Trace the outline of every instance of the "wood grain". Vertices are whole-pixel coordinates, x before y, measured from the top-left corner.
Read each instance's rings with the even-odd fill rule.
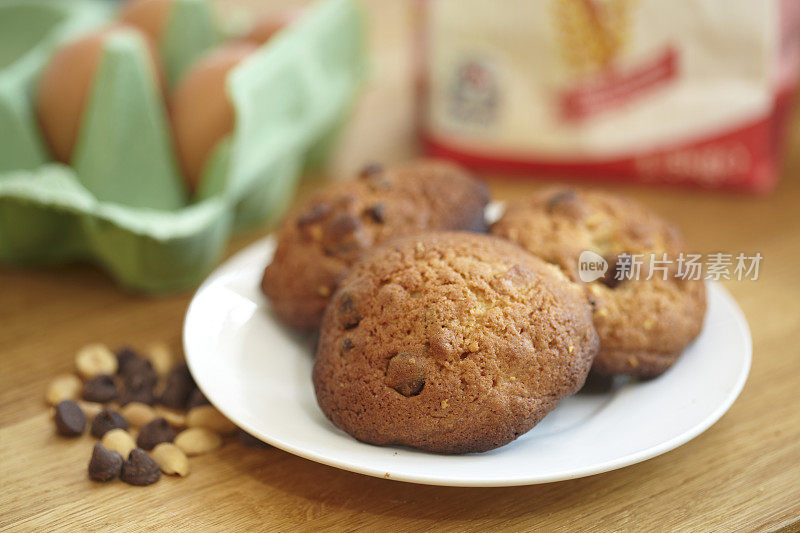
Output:
[[[386,529],[413,530],[436,527],[444,531],[498,529],[525,530],[768,530],[800,528],[800,363],[800,275],[800,183],[800,115],[795,113],[789,158],[779,189],[767,198],[680,190],[619,188],[679,222],[697,251],[761,252],[765,256],[759,281],[725,283],[747,315],[755,342],[751,375],[739,400],[717,424],[685,446],[644,463],[588,478],[530,487],[473,489],[421,486],[362,476],[310,462],[276,449],[250,450],[230,441],[220,452],[191,459],[192,474],[186,479],[167,478],[148,488],[90,483],[85,476],[92,438],[68,440],[55,437],[43,399],[44,388],[53,375],[71,369],[75,349],[91,341],[140,346],[159,340],[179,346],[182,317],[191,295],[187,293],[151,298],[123,292],[95,267],[80,265],[25,271],[1,268],[0,276],[0,530],[104,529],[108,527],[187,530]],[[399,160],[413,154],[408,13],[401,2],[371,2],[374,27],[374,76],[327,174],[342,177],[368,159]],[[496,198],[510,198],[535,188],[538,183],[489,178]],[[265,229],[235,239],[229,254],[267,233]],[[312,179],[305,192],[319,182]]]

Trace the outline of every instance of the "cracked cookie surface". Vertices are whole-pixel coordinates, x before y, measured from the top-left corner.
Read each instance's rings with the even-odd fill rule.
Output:
[[[605,375],[629,375],[648,378],[658,376],[672,366],[684,350],[700,332],[705,312],[705,288],[702,280],[684,280],[677,277],[677,266],[674,261],[686,248],[677,228],[643,206],[631,200],[610,194],[558,188],[549,188],[508,204],[504,214],[492,227],[492,233],[516,243],[532,253],[557,266],[574,281],[582,284],[593,307],[593,321],[600,337],[601,348],[594,362],[594,372]],[[673,261],[668,267],[666,280],[660,272],[655,272],[651,280],[644,279],[651,263],[642,266],[640,279],[617,281],[612,274],[620,254],[642,254],[646,260],[652,254]],[[580,281],[578,266],[579,256],[583,250],[591,250],[609,261],[609,270],[603,278],[585,284]]]
[[[368,248],[392,238],[410,235],[428,230],[454,230],[485,231],[484,209],[488,201],[488,191],[484,183],[475,179],[453,164],[432,160],[423,160],[384,169],[378,165],[368,165],[356,180],[338,183],[321,190],[290,214],[279,231],[276,252],[262,279],[261,289],[270,299],[273,309],[284,322],[296,328],[313,328],[318,326],[331,295],[349,268]]]
[[[555,268],[508,242],[486,235],[445,231],[403,238],[373,249],[355,265],[337,291],[323,321],[313,379],[319,405],[332,422],[361,441],[382,445],[404,445],[442,453],[480,452],[506,444],[531,429],[564,397],[581,388],[599,343],[591,322],[591,311],[583,292]]]

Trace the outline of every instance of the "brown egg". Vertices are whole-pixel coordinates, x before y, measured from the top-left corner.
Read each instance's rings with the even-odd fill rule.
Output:
[[[103,29],[68,43],[55,52],[43,71],[38,84],[35,99],[35,108],[40,128],[54,158],[59,161],[66,163],[70,162],[78,135],[85,106],[88,100],[106,41],[119,32],[137,32],[146,42],[153,71],[160,80],[160,72],[155,55],[148,39],[137,30],[118,26]]]
[[[173,0],[127,0],[121,7],[119,15],[119,20],[125,24],[133,26],[144,32],[154,43],[159,43],[165,26],[173,5]]]
[[[228,72],[257,48],[253,43],[236,42],[219,47],[200,58],[184,76],[173,94],[170,107],[176,146],[178,151],[178,156],[190,190],[196,190],[209,156],[219,141],[229,134],[233,129],[235,119],[234,111],[226,92],[226,80]]]
[[[261,45],[265,43],[270,39],[278,32],[296,20],[305,11],[301,9],[294,9],[263,16],[257,19],[249,32],[244,37],[245,40]]]

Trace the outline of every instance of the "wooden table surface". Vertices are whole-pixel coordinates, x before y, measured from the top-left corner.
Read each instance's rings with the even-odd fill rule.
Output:
[[[89,482],[85,474],[92,441],[90,436],[69,440],[55,436],[42,393],[54,374],[72,370],[74,351],[88,342],[142,346],[162,340],[180,346],[181,324],[191,293],[152,298],[133,295],[118,289],[101,271],[87,264],[27,271],[0,269],[0,530],[97,529],[111,527],[242,529],[334,528],[339,529],[416,529],[432,527],[455,531],[491,528],[565,530],[593,527],[618,530],[755,530],[800,530],[800,339],[800,180],[800,114],[795,113],[790,155],[776,193],[764,198],[680,190],[620,188],[679,222],[694,250],[763,253],[760,280],[725,283],[744,311],[752,329],[754,355],[751,373],[740,398],[717,424],[684,446],[643,463],[592,477],[537,486],[486,489],[422,486],[363,476],[314,463],[275,449],[251,450],[231,441],[219,452],[191,459],[192,474],[184,480],[166,477],[152,487],[134,488],[118,482],[106,485]],[[413,155],[408,16],[400,1],[372,3],[374,62],[372,81],[330,166],[330,175],[344,175],[368,159],[397,160]],[[532,183],[489,178],[496,198],[510,198],[538,186]],[[266,229],[236,238],[229,248],[230,254],[267,233]]]

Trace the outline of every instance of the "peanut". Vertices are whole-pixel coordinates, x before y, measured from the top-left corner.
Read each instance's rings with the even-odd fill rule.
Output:
[[[153,459],[158,463],[162,471],[166,474],[177,474],[185,478],[189,473],[189,462],[185,453],[173,443],[164,442],[157,445],[150,454]]]
[[[85,414],[88,420],[93,420],[97,414],[101,412],[104,406],[100,403],[85,401],[78,401],[79,405]]]
[[[78,372],[83,378],[87,379],[104,374],[113,375],[117,370],[118,363],[115,355],[103,344],[91,344],[82,348],[77,352],[75,362]]]
[[[139,427],[144,426],[155,418],[156,418],[156,411],[149,405],[139,402],[132,402],[121,408],[121,413],[132,426]]]
[[[184,452],[188,456],[198,455],[208,453],[221,447],[222,443],[222,438],[216,433],[205,428],[197,427],[187,429],[178,434],[173,443]]]
[[[173,367],[175,363],[175,358],[169,347],[163,343],[159,343],[153,345],[145,352],[155,371],[162,377],[166,376]]]
[[[163,418],[173,427],[178,428],[182,428],[186,427],[186,415],[178,411],[161,406],[155,406],[155,414]]]
[[[48,404],[54,406],[63,400],[71,399],[75,400],[79,398],[82,390],[82,382],[78,377],[72,374],[62,374],[52,380],[47,389],[45,397]]]
[[[237,427],[220,412],[214,407],[210,405],[204,405],[192,408],[188,413],[186,417],[186,425],[189,427],[202,427],[223,434],[228,434],[236,431]]]
[[[137,447],[134,438],[127,431],[117,428],[106,432],[101,441],[106,448],[117,451],[123,458],[127,458],[132,450]]]

